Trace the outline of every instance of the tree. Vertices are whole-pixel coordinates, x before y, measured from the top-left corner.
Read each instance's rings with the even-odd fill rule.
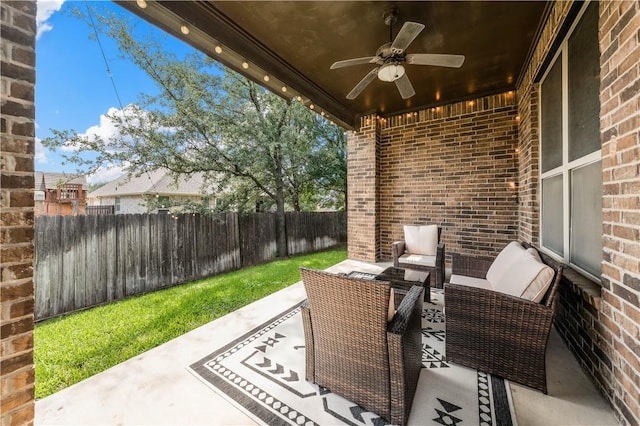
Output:
[[[156,82],[160,90],[158,95],[140,95],[139,105],[131,105],[109,116],[119,131],[107,140],[97,135],[82,135],[72,130],[52,130],[53,136],[42,141],[46,147],[66,147],[74,150],[65,157],[90,173],[102,166],[118,164],[130,174],[137,175],[162,167],[175,175],[203,172],[215,189],[233,193],[235,188],[254,195],[257,203],[264,196],[275,205],[278,253],[286,257],[285,211],[287,206],[298,211],[312,198],[325,198],[324,189],[336,185],[342,171],[331,170],[331,166],[344,167],[344,158],[329,162],[327,158],[344,156],[344,137],[337,137],[344,131],[316,115],[294,99],[283,99],[232,71],[225,69],[198,51],[181,58],[163,50],[161,39],[133,37],[133,29],[129,22],[111,13],[100,13],[95,21],[84,15],[86,22],[96,22],[100,32],[116,40],[123,58],[136,64]]]

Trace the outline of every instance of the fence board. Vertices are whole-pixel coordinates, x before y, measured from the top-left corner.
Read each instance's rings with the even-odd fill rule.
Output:
[[[65,284],[62,288],[60,303],[61,301],[61,308],[67,311],[71,311],[75,310],[74,272],[75,258],[75,253],[73,247],[75,236],[74,228],[71,226],[71,222],[67,216],[62,217],[62,233],[63,237],[62,246],[62,279]],[[64,265],[70,265],[65,268]]]
[[[243,266],[253,265],[265,262],[276,257],[277,250],[276,241],[276,228],[275,215],[271,213],[258,213],[239,217],[240,243],[241,262]]]
[[[160,288],[160,279],[159,275],[161,259],[159,255],[158,222],[158,214],[154,215],[147,215],[147,222],[148,230],[147,237],[148,253],[147,276],[147,288],[148,290]]]
[[[312,212],[291,212],[286,214],[287,244],[289,255],[293,255],[322,250],[337,245],[346,243],[346,215],[342,212],[324,212],[320,213]]]
[[[68,227],[73,230],[73,237],[72,246],[74,273],[74,309],[79,309],[87,305],[87,278],[86,273],[88,264],[86,263],[87,251],[87,241],[86,216],[82,215],[74,218],[76,223],[69,222]]]
[[[119,259],[117,255],[118,251],[118,247],[117,224],[118,216],[114,215],[110,215],[108,216],[102,216],[101,224],[104,228],[105,238],[105,251],[106,271],[105,270],[107,293],[107,297],[106,301],[112,301],[117,300],[118,288],[118,277],[117,264]]]
[[[169,286],[268,261],[276,257],[275,214],[268,213],[240,216],[236,212],[212,216],[151,214],[140,215],[40,216],[36,218],[35,257],[35,319],[40,320]],[[323,249],[346,241],[346,213],[287,213],[287,226],[289,255]]]

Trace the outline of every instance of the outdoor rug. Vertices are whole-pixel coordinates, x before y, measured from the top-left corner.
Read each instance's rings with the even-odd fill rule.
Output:
[[[304,336],[299,304],[191,365],[190,370],[214,390],[222,395],[259,423],[274,425],[282,424],[301,425],[382,425],[387,423],[378,416],[327,390],[305,380]],[[512,425],[512,419],[509,394],[502,379],[444,361],[445,319],[442,310],[444,295],[441,290],[432,290],[432,303],[425,303],[422,318],[423,350],[422,359],[423,367],[408,424],[461,425]]]

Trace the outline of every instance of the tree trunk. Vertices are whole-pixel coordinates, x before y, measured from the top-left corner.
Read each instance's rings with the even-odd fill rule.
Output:
[[[275,161],[276,195],[276,234],[277,250],[279,258],[284,258],[288,256],[286,226],[285,203],[285,185],[283,171],[282,152],[279,144],[276,144],[274,157]]]
[[[283,186],[280,182],[277,186],[276,197],[276,236],[278,257],[283,258],[288,256],[286,225],[286,220],[284,196],[284,191]]]

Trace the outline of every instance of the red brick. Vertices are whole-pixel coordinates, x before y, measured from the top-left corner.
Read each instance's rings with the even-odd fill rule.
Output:
[[[0,360],[0,368],[2,372],[2,376],[8,375],[15,371],[25,368],[29,369],[33,367],[33,352],[26,352],[21,354],[13,356],[6,356]]]
[[[22,138],[9,135],[1,134],[1,141],[3,154],[10,153],[24,154],[28,154],[33,155],[35,151],[35,142],[33,138]]]
[[[33,102],[34,96],[34,91],[35,89],[34,85],[18,81],[13,81],[15,82],[11,82],[10,91],[12,97],[23,99],[32,100]]]
[[[26,405],[10,413],[10,419],[8,423],[11,426],[25,425],[29,425],[33,424],[34,412],[35,407],[34,404],[26,404]]]
[[[33,297],[28,299],[12,303],[10,309],[10,314],[11,318],[16,318],[24,316],[33,315],[35,306]]]
[[[11,191],[9,198],[10,203],[10,207],[14,208],[19,207],[33,207],[34,203],[33,192],[29,191]],[[31,160],[30,163],[34,163]]]
[[[21,263],[29,260],[33,260],[33,243],[25,243],[21,245],[12,244],[0,247],[0,255],[4,263],[12,263],[17,262]]]
[[[0,244],[5,244],[29,243],[33,242],[35,232],[33,227],[30,226],[28,227],[4,228],[0,233]]]
[[[0,301],[3,303],[7,301],[11,301],[16,299],[25,298],[33,295],[34,291],[33,281],[29,280],[24,282],[16,284],[2,282],[1,286],[2,294],[0,294]]]
[[[12,61],[20,63],[24,65],[35,66],[35,50],[31,49],[19,47],[14,47],[12,53]],[[31,101],[33,101],[33,95],[29,96],[20,96],[20,98]]]
[[[34,397],[34,388],[24,389],[17,391],[15,391],[6,396],[3,395],[2,401],[0,403],[2,413],[7,413],[10,411],[28,403],[32,401]]]
[[[15,226],[26,226],[24,225],[33,226],[34,224],[34,214],[31,209],[27,210],[23,209],[19,211],[15,211],[7,212],[4,209],[0,214],[0,226],[4,227]]]
[[[5,339],[4,338],[0,344],[0,355],[3,357],[33,349],[33,333],[27,333],[11,338]]]

